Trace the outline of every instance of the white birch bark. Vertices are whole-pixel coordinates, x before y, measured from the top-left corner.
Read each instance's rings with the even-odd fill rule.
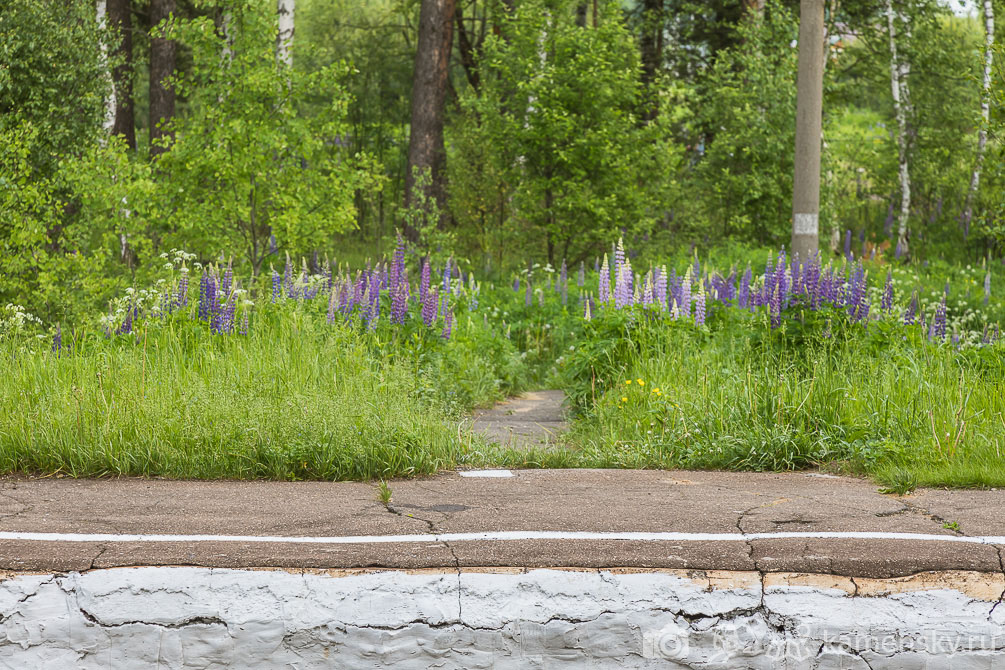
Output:
[[[968,235],[973,212],[973,202],[978,190],[983,160],[988,137],[988,127],[990,115],[991,82],[993,62],[994,36],[994,15],[993,0],[984,0],[983,9],[985,24],[985,41],[984,64],[981,103],[981,116],[982,120],[978,133],[977,154],[967,194],[963,215],[964,235]]]
[[[101,64],[103,69],[103,77],[107,80],[104,116],[102,126],[106,134],[111,134],[115,121],[116,108],[117,104],[115,90],[108,64],[108,46],[105,41],[105,37],[102,33],[99,44]],[[106,0],[96,0],[96,17],[99,29],[103,34],[107,27],[107,5]]]
[[[903,255],[908,254],[909,229],[908,224],[911,201],[911,186],[909,166],[909,121],[911,110],[909,88],[910,62],[906,55],[898,52],[897,33],[897,24],[904,26],[904,39],[910,39],[910,29],[908,20],[901,11],[894,12],[892,0],[886,0],[886,12],[888,25],[891,60],[891,88],[897,125],[897,133],[899,176],[901,195],[901,203],[898,226],[898,240],[897,245]]]
[[[284,64],[288,67],[292,67],[292,56],[291,47],[294,36],[294,22],[295,0],[277,0],[277,10],[279,22],[279,29],[277,37],[276,52],[277,61]]]

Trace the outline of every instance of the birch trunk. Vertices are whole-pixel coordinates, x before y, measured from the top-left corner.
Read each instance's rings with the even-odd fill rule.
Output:
[[[901,205],[899,214],[897,247],[902,255],[909,254],[909,219],[911,200],[911,185],[909,167],[909,121],[911,110],[909,89],[910,61],[905,55],[898,53],[897,26],[898,22],[905,26],[904,39],[910,38],[910,29],[903,13],[894,11],[892,0],[886,0],[886,12],[888,24],[891,61],[891,88],[898,129],[897,133],[899,177],[901,192]]]
[[[292,67],[292,54],[291,47],[294,36],[294,22],[295,0],[277,0],[277,8],[279,24],[279,29],[277,37],[276,52],[277,61],[284,64],[288,67]]]
[[[983,5],[985,24],[985,43],[983,81],[981,104],[981,112],[982,122],[978,132],[977,154],[967,194],[962,220],[964,227],[964,240],[968,235],[973,212],[973,202],[977,194],[988,135],[987,131],[990,115],[991,80],[993,61],[994,37],[994,15],[993,0],[984,0]]]
[[[104,71],[104,76],[107,81],[105,104],[105,111],[102,126],[106,134],[111,134],[115,123],[116,101],[115,87],[113,82],[111,73],[108,69],[108,46],[105,40],[105,31],[107,27],[107,0],[96,0],[96,18],[99,28],[102,33],[99,44],[101,64]]]

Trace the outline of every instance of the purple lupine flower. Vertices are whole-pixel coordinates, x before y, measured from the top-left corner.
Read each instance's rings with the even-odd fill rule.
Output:
[[[644,307],[648,307],[654,303],[654,297],[653,274],[651,270],[647,275],[644,283],[644,287],[642,299],[642,304]]]
[[[223,324],[223,332],[227,333],[231,333],[233,330],[236,308],[236,298],[232,295],[223,309],[222,326]]]
[[[427,293],[429,292],[431,280],[431,268],[428,259],[424,259],[423,262],[420,279],[419,298],[420,303],[424,304]]]
[[[895,259],[900,261],[903,251],[902,243],[900,239],[898,239],[895,249]]]
[[[563,259],[560,271],[560,276],[559,280],[562,285],[567,285],[568,280],[566,260],[563,257]]]
[[[515,293],[520,291],[520,280],[519,276],[518,276],[514,278],[513,285],[513,290]]]
[[[62,348],[62,343],[61,324],[57,323],[57,327],[53,336],[51,349],[54,354],[59,354]]]
[[[947,280],[944,287],[944,294],[947,296],[951,295],[950,294],[950,283],[947,278]]]
[[[946,304],[946,295],[945,293],[936,309],[935,316],[932,323],[935,337],[941,341],[945,338],[946,330],[947,311]]]
[[[990,331],[987,322],[984,327],[981,342],[986,345],[990,343]]]
[[[603,262],[600,267],[598,278],[598,299],[602,305],[610,301],[610,294],[611,290],[610,283],[610,275],[607,255],[605,253]]]
[[[243,336],[247,336],[249,332],[249,310],[245,309],[243,313],[239,334]]]
[[[445,312],[444,317],[444,324],[441,336],[444,339],[449,340],[451,337],[453,321],[453,310],[448,308]]]
[[[852,235],[852,231],[847,228],[844,243],[844,255],[846,260],[850,262],[852,259],[851,245]]]
[[[585,285],[585,262],[581,261],[578,272],[577,281],[577,287],[582,290]]]
[[[657,274],[655,290],[655,300],[659,303],[661,310],[667,310],[667,292],[668,286],[666,268],[665,264]]]
[[[217,288],[218,284],[214,275],[210,274],[207,284],[208,308],[208,313],[211,332],[216,333],[220,333],[222,313],[220,309],[219,296]]]
[[[451,262],[452,264],[452,258],[448,258],[445,265],[442,275],[442,291],[445,295],[449,293],[450,289],[450,282],[452,271]]]
[[[986,307],[989,303],[991,292],[991,275],[990,270],[988,270],[985,277],[983,287],[984,291],[984,295],[983,302]]]
[[[692,273],[692,277],[696,279],[696,280],[700,280],[701,274],[700,265],[699,260],[696,253],[695,253]]]
[[[200,290],[198,308],[198,318],[201,320],[207,320],[209,315],[209,299],[208,295],[209,271],[207,267],[201,274],[200,279]]]
[[[568,281],[566,280],[561,282],[561,302],[564,307],[568,304]]]
[[[319,253],[316,249],[312,251],[311,264],[311,270],[313,274],[319,274],[320,268],[319,257]]]
[[[188,295],[189,273],[187,268],[182,267],[174,302],[175,308],[183,308],[188,306]]]
[[[786,257],[783,249],[779,253],[775,270],[774,286],[779,290],[780,300],[782,306],[787,306],[789,299],[789,290],[790,288],[788,279],[786,275]]]
[[[278,302],[282,292],[282,281],[280,275],[272,268],[272,303]]]
[[[600,269],[600,262],[599,257],[595,257],[595,264],[594,271],[599,273]],[[606,253],[605,255],[605,265],[606,263]]]
[[[616,279],[614,292],[615,308],[622,309],[632,304],[633,298],[628,277],[631,274],[630,265],[623,264]]]
[[[438,316],[438,297],[435,287],[427,292],[422,302],[422,318],[426,327],[432,327]]]
[[[750,292],[750,286],[752,274],[751,267],[748,265],[741,279],[737,297],[737,306],[743,309],[748,307]]]
[[[705,324],[706,306],[705,291],[700,287],[695,302],[695,324],[700,326]]]
[[[270,233],[269,242],[269,255],[276,254],[278,251],[277,241],[274,234]]]
[[[233,272],[231,262],[228,262],[228,264],[221,281],[220,288],[221,292],[225,297],[230,295],[233,283]]]
[[[770,298],[769,303],[770,325],[773,330],[779,327],[781,323],[781,305],[782,301],[781,294],[782,292],[780,287],[776,286],[773,291]]]
[[[528,307],[532,306],[533,302],[533,298],[532,285],[529,276],[526,283],[525,292],[525,306]]]
[[[126,310],[126,316],[124,321],[116,331],[117,335],[126,334],[131,334],[132,330],[134,314],[134,310],[130,306]]]
[[[916,291],[912,296],[912,299],[906,311],[905,312],[903,321],[905,325],[914,325],[918,307],[918,295]]]
[[[404,324],[406,320],[408,307],[407,298],[407,290],[404,282],[399,282],[391,288],[391,323],[397,325]]]
[[[881,308],[884,313],[888,313],[892,310],[893,304],[893,286],[892,269],[888,271],[881,303]]]

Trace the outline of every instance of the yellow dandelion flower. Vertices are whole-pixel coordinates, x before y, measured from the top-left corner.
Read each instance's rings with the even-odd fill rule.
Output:
[[[632,380],[628,379],[630,380],[626,380],[625,383],[626,385],[630,385],[632,382]]]
[[[622,397],[621,400],[622,403],[627,402],[627,397]]]
[[[652,389],[652,393],[660,393],[660,391],[659,387],[655,387]]]
[[[639,385],[644,386],[645,384],[645,383],[640,377],[637,381],[637,382]]]

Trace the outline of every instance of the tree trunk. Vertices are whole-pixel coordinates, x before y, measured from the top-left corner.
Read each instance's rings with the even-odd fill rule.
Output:
[[[988,127],[990,115],[991,82],[994,48],[994,15],[993,0],[984,0],[983,5],[985,24],[985,44],[983,82],[981,102],[981,111],[982,123],[978,132],[977,154],[968,190],[962,217],[962,222],[964,226],[964,240],[968,235],[973,212],[973,202],[978,190],[980,177],[988,135]]]
[[[448,87],[448,67],[452,43],[455,0],[422,0],[419,23],[419,30],[414,68],[408,158],[405,179],[405,206],[410,206],[416,171],[429,171],[430,175],[426,196],[440,207],[442,225],[446,209],[445,167],[446,157],[443,134],[445,103]],[[418,230],[406,229],[405,233],[413,241],[417,239]]]
[[[911,109],[908,82],[910,71],[910,62],[906,56],[898,52],[896,22],[906,23],[903,13],[894,12],[892,0],[886,0],[886,12],[888,25],[891,60],[891,88],[898,129],[897,137],[900,189],[901,187],[901,206],[899,215],[897,248],[900,255],[906,256],[909,252],[909,232],[908,223],[911,201],[911,185],[909,167],[909,120]],[[904,37],[910,37],[909,27],[905,27]]]
[[[175,107],[175,93],[167,80],[173,73],[175,66],[175,57],[176,51],[175,42],[162,36],[151,37],[150,57],[150,74],[149,99],[150,153],[152,157],[160,154],[166,149],[155,142],[171,135],[165,127],[173,118]],[[150,0],[150,17],[151,27],[156,26],[163,20],[169,18],[175,10],[175,0]]]
[[[107,133],[112,133],[115,123],[115,115],[117,106],[114,82],[109,77],[108,82],[107,96],[105,100],[105,111],[102,126]],[[100,30],[104,33],[108,25],[107,6],[106,0],[96,0],[95,8],[96,12],[96,19]],[[107,78],[108,48],[104,34],[102,34],[99,45],[100,49],[101,66]]]
[[[458,44],[461,60],[467,80],[470,86],[477,92],[480,86],[480,78],[477,66],[477,60],[476,56],[477,48],[472,42],[464,24],[464,19],[462,6],[458,3],[455,8],[455,21],[458,38]]]
[[[109,24],[114,28],[119,41],[115,52],[118,56],[119,63],[112,72],[115,104],[114,121],[111,131],[113,135],[122,135],[130,149],[136,149],[133,89],[132,80],[132,33],[131,0],[107,0],[107,9]]]
[[[295,25],[294,22],[295,0],[277,0],[277,9],[279,25],[276,46],[276,57],[277,61],[284,64],[288,67],[292,67],[292,53],[290,48],[293,42]]]
[[[819,209],[824,43],[824,0],[801,0],[798,45],[797,101],[793,193],[793,222],[790,251],[804,261],[817,254],[819,246]]]
[[[640,47],[642,66],[642,80],[647,98],[646,105],[643,115],[644,121],[652,121],[658,114],[658,97],[656,93],[655,81],[662,61],[663,34],[664,28],[664,0],[643,0],[643,11],[640,41]]]

